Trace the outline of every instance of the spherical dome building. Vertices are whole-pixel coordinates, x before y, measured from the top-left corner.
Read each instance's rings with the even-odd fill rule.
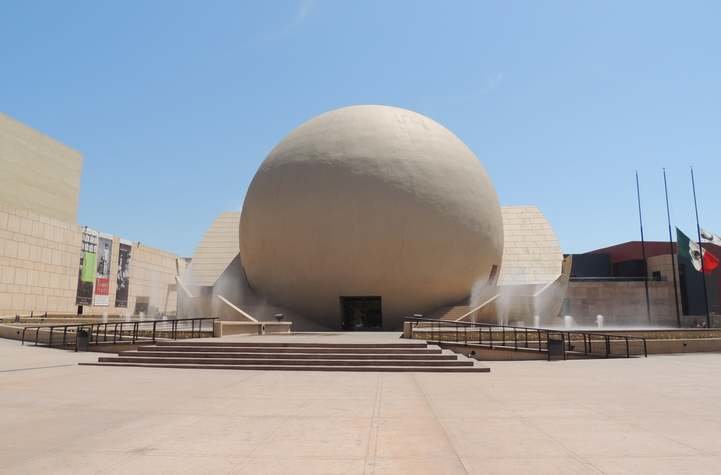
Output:
[[[429,312],[440,306],[453,304],[467,298],[475,282],[493,279],[500,267],[503,249],[503,226],[497,194],[484,168],[470,149],[450,131],[423,115],[396,107],[364,105],[347,107],[327,112],[299,126],[271,151],[255,175],[244,201],[240,224],[240,258],[250,286],[270,302],[289,308],[326,327],[354,329],[367,328],[399,329],[404,316]]]

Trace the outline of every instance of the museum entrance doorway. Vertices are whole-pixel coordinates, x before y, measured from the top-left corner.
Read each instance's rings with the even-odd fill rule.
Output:
[[[340,297],[340,302],[342,314],[342,329],[348,331],[369,331],[382,329],[382,308],[380,296],[356,296],[352,297]]]

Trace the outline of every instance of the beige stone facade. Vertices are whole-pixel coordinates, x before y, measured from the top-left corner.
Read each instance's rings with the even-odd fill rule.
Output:
[[[558,240],[549,222],[537,207],[530,205],[524,206],[501,206],[504,232],[504,245],[503,258],[497,288],[483,288],[473,293],[470,300],[471,307],[476,308],[483,305],[474,317],[487,322],[537,324],[549,324],[554,322],[561,308],[568,280],[563,271],[563,257]]]
[[[81,154],[0,112],[0,317],[45,313],[65,315],[75,315],[78,311],[76,299],[83,227],[76,224],[78,201],[83,160]],[[137,244],[133,245],[130,269],[128,304],[126,308],[114,307],[120,238],[114,237],[113,242],[110,272],[109,306],[83,306],[83,315],[133,315],[139,307],[147,314],[174,314],[177,305],[175,277],[183,271],[185,262],[173,254]]]
[[[504,231],[504,245],[503,258],[499,281],[499,285],[547,284],[557,279],[561,273],[563,258],[559,242],[550,224],[538,208],[534,206],[501,206]]]
[[[645,295],[645,287],[642,281],[589,282],[571,281],[568,286],[563,310],[563,314],[572,316],[578,324],[588,326],[596,325],[596,315],[603,315],[603,322],[605,326],[626,326],[630,325],[645,326],[650,325],[647,313]],[[652,325],[676,327],[676,315],[674,311],[674,298],[672,282],[648,282],[649,292],[649,299]]]
[[[678,259],[676,255],[667,254],[667,255],[654,256],[647,258],[647,270],[649,278],[654,278],[654,273],[659,271],[661,280],[667,283],[670,288],[670,292],[673,292],[674,274],[674,270],[676,273],[676,295],[678,298],[679,313],[682,314],[681,296],[682,292],[680,285],[680,281],[678,278]],[[676,297],[672,296],[673,300],[671,304],[671,311],[673,311],[673,307],[675,304]]]
[[[197,247],[193,256],[189,271],[183,280],[187,285],[198,286],[213,286],[230,264],[239,255],[239,234],[240,212],[222,212],[214,221],[204,235]]]
[[[133,246],[130,270],[130,293],[127,309],[114,309],[121,314],[135,314],[136,304],[142,300],[148,304],[148,316],[159,315],[172,315],[176,313],[177,298],[175,277],[181,274],[183,261],[173,254],[165,251],[143,245],[139,246]],[[111,270],[111,304],[115,294],[117,278],[117,258],[119,246],[119,240],[115,238],[113,244],[113,266]],[[106,311],[109,307],[92,307],[92,313],[97,314]]]
[[[0,113],[0,202],[20,209],[24,209],[68,223],[76,223],[83,159],[80,153],[16,121],[4,114]]]
[[[645,326],[649,325],[646,305],[645,286],[643,281],[581,281],[577,280],[570,282],[562,311],[563,315],[571,315],[579,325],[595,325],[597,315],[603,315],[604,325],[632,325]],[[647,258],[648,279],[653,279],[648,282],[651,319],[652,325],[671,327],[677,326],[680,318],[682,326],[693,326],[698,321],[704,321],[703,317],[683,315],[681,305],[682,293],[679,280],[677,278],[677,294],[674,295],[673,269],[678,270],[677,256],[666,254]],[[679,304],[678,315],[675,309],[677,295]]]
[[[77,285],[81,235],[80,226],[12,207],[6,204],[0,203],[0,316],[8,316],[33,312],[66,313],[76,313],[75,298]]]
[[[76,298],[81,244],[82,227],[0,203],[0,317],[9,317],[17,314],[26,315],[32,313],[77,314]],[[149,312],[171,314],[176,311],[175,277],[180,271],[178,259],[174,254],[144,246],[133,245],[130,269],[130,291],[127,309],[113,307],[116,287],[119,240],[116,236],[113,241],[110,282],[110,306],[84,306],[83,315],[124,315],[133,314],[137,303],[147,303]]]

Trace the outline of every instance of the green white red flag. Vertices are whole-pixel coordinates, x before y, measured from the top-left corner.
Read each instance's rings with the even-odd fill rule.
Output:
[[[720,264],[719,259],[709,251],[705,249],[696,242],[692,240],[677,228],[677,241],[679,258],[683,258],[690,261],[696,271],[702,271],[707,274],[713,272]]]

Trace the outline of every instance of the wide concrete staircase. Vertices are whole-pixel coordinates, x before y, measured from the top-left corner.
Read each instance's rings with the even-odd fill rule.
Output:
[[[472,310],[473,310],[473,307],[464,305],[459,305],[455,306],[450,306],[442,307],[438,309],[429,315],[428,318],[433,319],[443,320],[450,321],[455,321]]]
[[[100,356],[97,363],[79,363],[83,365],[171,368],[307,371],[424,372],[489,372],[489,368],[477,366],[474,361],[435,346],[424,343],[368,343],[364,344],[342,343],[273,342],[169,341],[139,346],[137,350],[122,351],[116,356]]]

